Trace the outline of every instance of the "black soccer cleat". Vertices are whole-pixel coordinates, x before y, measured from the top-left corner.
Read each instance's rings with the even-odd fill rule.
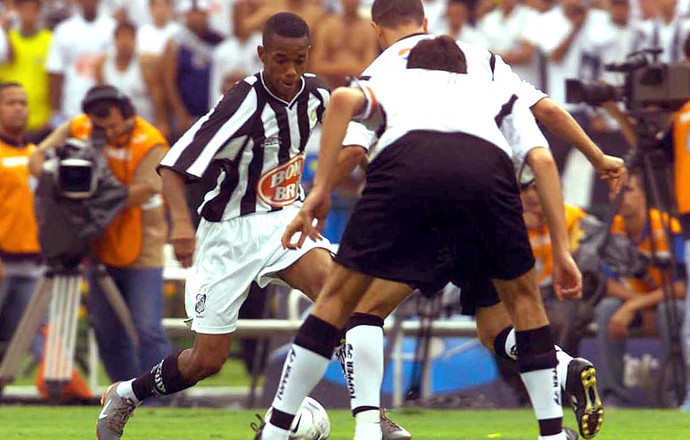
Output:
[[[261,440],[261,435],[264,427],[266,423],[264,419],[258,414],[255,414],[259,422],[259,425],[255,422],[251,422],[250,425],[251,429],[254,431],[255,435],[254,440]]]
[[[564,427],[563,430],[565,432],[567,440],[577,440],[579,439],[579,435],[578,434],[575,430],[568,428]]]
[[[591,439],[599,432],[603,423],[604,409],[596,385],[596,371],[592,363],[585,359],[581,358],[574,358],[569,362],[565,389],[566,397],[570,402],[575,414],[580,434],[585,439]]]

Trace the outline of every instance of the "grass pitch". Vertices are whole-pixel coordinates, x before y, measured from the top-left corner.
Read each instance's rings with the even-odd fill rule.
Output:
[[[536,424],[530,410],[400,410],[391,412],[391,417],[412,432],[414,440],[470,440],[489,439],[512,440],[533,440],[537,438]],[[151,409],[142,407],[138,409],[126,427],[124,439],[167,440],[236,440],[253,439],[253,434],[248,425],[252,420],[256,411],[223,409],[179,409],[157,408]],[[99,412],[99,407],[0,406],[0,440],[58,440],[95,439],[95,422]],[[604,427],[596,439],[601,440],[690,440],[690,414],[672,410],[637,410],[607,409]],[[347,410],[329,410],[332,426],[331,440],[352,440],[353,423]],[[566,409],[566,425],[575,428],[572,413]]]

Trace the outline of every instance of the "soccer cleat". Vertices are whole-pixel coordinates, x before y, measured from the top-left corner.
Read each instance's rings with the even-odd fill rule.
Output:
[[[381,422],[382,440],[411,440],[411,434],[405,429],[394,422],[386,415],[386,411],[382,407],[381,412]]]
[[[604,409],[596,385],[596,371],[592,363],[582,358],[574,358],[569,362],[565,389],[566,395],[570,402],[576,417],[580,434],[585,439],[592,439],[599,431],[603,423]]]
[[[120,382],[116,382],[109,386],[102,396],[100,401],[102,408],[97,420],[97,440],[116,440],[122,437],[125,425],[138,405],[128,398],[122,396],[117,393],[117,386]]]
[[[566,436],[566,440],[577,440],[579,439],[579,435],[578,434],[575,430],[568,428],[564,427],[563,430],[564,431]]]
[[[254,440],[261,440],[261,435],[264,427],[266,423],[264,419],[258,414],[255,414],[258,420],[259,420],[259,425],[255,422],[251,422],[250,425],[251,429],[255,432],[255,435]]]

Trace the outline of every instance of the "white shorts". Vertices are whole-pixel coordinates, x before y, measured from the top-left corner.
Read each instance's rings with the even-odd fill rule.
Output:
[[[202,219],[196,233],[196,248],[193,265],[188,272],[186,283],[186,312],[192,323],[191,327],[194,332],[206,334],[227,334],[235,331],[240,308],[247,296],[251,282],[256,281],[262,288],[270,283],[286,284],[278,277],[277,272],[287,268],[304,255],[314,248],[323,248],[331,252],[330,243],[326,238],[318,242],[307,239],[301,249],[295,250],[282,249],[281,238],[287,225],[297,214],[298,208],[291,206],[273,213],[260,213],[219,222],[209,222]]]

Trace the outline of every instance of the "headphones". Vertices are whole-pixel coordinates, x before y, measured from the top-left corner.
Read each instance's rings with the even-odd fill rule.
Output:
[[[99,85],[91,88],[82,100],[82,112],[89,115],[91,107],[96,103],[102,101],[114,101],[120,110],[124,118],[128,119],[136,114],[135,109],[129,97],[114,86],[106,85]]]

